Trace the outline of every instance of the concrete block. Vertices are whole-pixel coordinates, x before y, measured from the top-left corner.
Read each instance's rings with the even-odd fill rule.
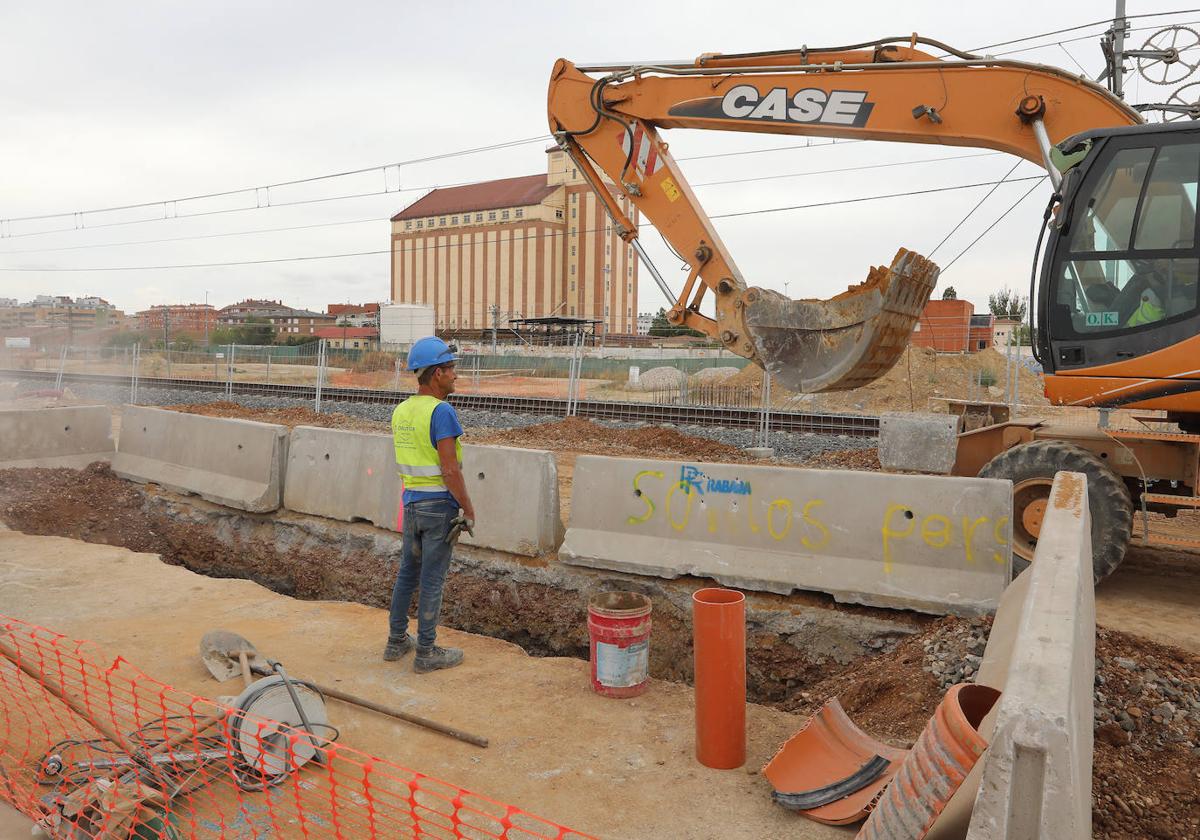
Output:
[[[671,578],[687,575],[711,577],[728,586],[783,593],[798,589],[825,591],[843,602],[912,609],[937,614],[981,614],[993,611],[1010,579],[1011,485],[1007,481],[732,465],[579,456],[574,471],[572,516],[560,556],[567,563]]]
[[[281,505],[289,432],[286,426],[234,419],[208,417],[161,409],[125,405],[117,451],[111,468],[120,476],[141,483],[155,483],[173,491],[198,495],[209,501],[251,512],[270,512]]]
[[[0,468],[53,467],[82,468],[95,461],[111,461],[114,451],[111,411],[106,405],[73,407],[0,410]]]
[[[955,464],[959,418],[953,415],[886,412],[881,415],[878,450],[881,467],[886,470],[921,472],[949,476]]]
[[[380,527],[396,530],[400,499],[400,481],[395,469],[394,449],[390,435],[301,426],[291,430],[283,502],[288,510],[346,521],[366,521]]]
[[[474,537],[463,534],[462,543],[530,556],[536,556],[555,551],[562,541],[564,532],[559,501],[557,465],[550,451],[504,447],[463,445],[465,479],[478,517]]]
[[[297,426],[292,432],[283,502],[289,510],[347,521],[366,521],[394,531],[398,530],[401,483],[396,469],[391,435]],[[533,557],[555,550],[562,540],[563,527],[559,510],[557,470],[553,455],[548,451],[464,445],[464,476],[479,518],[474,537],[464,534],[459,542]]]
[[[1084,840],[1091,837],[1095,638],[1095,606],[1086,475],[1061,471],[1055,479],[1033,562],[1024,576],[1029,578],[1015,633],[1002,634],[996,644],[1012,648],[1007,664],[995,655],[995,675],[981,671],[981,678],[1003,679],[1003,694],[994,711],[994,730],[990,735],[990,745],[980,762],[979,783],[967,835],[969,840]]]

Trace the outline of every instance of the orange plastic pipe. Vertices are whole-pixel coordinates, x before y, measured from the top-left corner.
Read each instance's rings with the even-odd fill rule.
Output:
[[[745,596],[741,592],[717,588],[707,588],[696,591],[693,596],[693,621],[696,745],[696,758],[702,764],[713,769],[734,769],[745,763],[746,650],[745,645]]]

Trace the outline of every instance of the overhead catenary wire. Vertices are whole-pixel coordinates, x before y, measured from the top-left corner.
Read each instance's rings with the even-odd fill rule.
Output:
[[[1018,206],[1031,194],[1037,189],[1040,183],[1033,183],[1031,187],[1006,210],[945,266],[940,269],[943,274],[992,230]],[[1044,180],[1048,175],[1035,178],[1039,182]]]
[[[547,142],[552,139],[549,135],[543,134],[533,137],[508,141],[384,164],[280,182],[181,197],[84,210],[68,211],[0,219],[0,224],[27,221],[38,221],[59,218],[77,218],[86,215],[172,205],[184,202],[232,196],[276,189],[372,172],[385,172],[390,169],[515,147],[536,142]]]
[[[970,52],[978,53],[985,50],[1001,46],[1006,46],[1040,38],[1082,30],[1099,26],[1110,26],[1114,20],[1112,16],[1092,22],[1022,37],[1006,41],[998,42],[974,48]],[[1182,14],[1190,14],[1200,12],[1200,8],[1186,9],[1137,14],[1123,16],[1127,20],[1155,17],[1163,17]]]
[[[0,257],[9,254],[41,253],[148,244],[156,244],[262,233],[274,233],[346,225],[388,221],[390,217],[372,217],[374,218],[253,230],[112,243],[98,243],[82,245],[0,251]],[[909,165],[951,161],[979,157],[995,156],[1002,153],[996,151],[933,158],[856,166],[822,170],[751,177],[693,184],[692,188],[697,188],[772,180],[778,180],[818,175],[835,174]],[[460,186],[480,182],[466,182],[461,184],[407,188],[403,191],[431,190],[453,186]],[[254,208],[238,208],[214,213],[235,212]],[[19,234],[12,238],[39,234]],[[137,222],[118,223],[132,224]]]
[[[135,271],[208,268],[247,265],[253,265],[373,256],[393,253],[391,249],[344,253],[223,262],[143,266],[44,268],[0,268],[0,272],[36,273],[43,272]],[[737,218],[764,214],[842,205],[955,191],[990,186],[1000,183],[1016,183],[1033,180],[1040,181],[1046,176],[1031,176],[1003,182],[984,182],[886,194],[753,210],[709,215],[710,219]],[[534,238],[539,234],[512,237],[514,241]],[[609,226],[584,229],[584,233],[596,232]],[[565,232],[556,231],[548,234],[552,236],[566,236]],[[431,246],[435,248],[459,247],[447,244]]]
[[[971,217],[999,188],[1018,167],[1024,160],[1019,158],[1010,169],[967,213],[942,239],[927,256],[931,259],[937,252]]]
[[[177,213],[150,218],[86,224],[80,224],[76,213],[62,213],[39,217],[0,219],[0,240],[97,230],[107,228],[257,211],[346,200],[476,185],[496,179],[484,179],[381,190],[284,202],[273,202],[263,205],[230,208],[181,214]],[[770,152],[789,151],[866,142],[859,140],[837,140],[832,142],[774,147],[766,149],[720,153],[676,159],[682,161],[712,159]],[[6,226],[11,227],[10,223],[45,218],[76,218],[74,226],[19,233],[3,232]],[[186,199],[169,199],[128,206],[150,208],[170,205]],[[302,183],[373,170],[369,168],[336,175],[320,176],[290,183]],[[127,207],[115,207],[99,210],[81,211],[90,214],[121,211]],[[238,191],[229,191],[230,195],[252,192],[254,188]]]

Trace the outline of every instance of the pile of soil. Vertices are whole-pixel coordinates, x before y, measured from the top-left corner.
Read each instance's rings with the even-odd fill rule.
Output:
[[[470,443],[523,447],[597,455],[737,463],[757,462],[742,449],[705,438],[686,435],[676,430],[655,426],[628,429],[607,427],[582,418],[569,418],[561,421],[493,432],[471,437]]]
[[[1096,722],[1094,756],[1094,835],[1105,838],[1200,838],[1200,658],[1178,649],[1119,632],[1100,629],[1097,636]]]
[[[864,449],[828,450],[804,460],[802,466],[806,468],[821,469],[839,469],[877,472],[882,470],[880,463],[877,448],[866,448]]]
[[[1006,360],[1004,355],[993,349],[971,354],[940,354],[930,349],[910,345],[894,367],[878,380],[859,389],[819,394],[797,406],[797,396],[776,384],[772,382],[772,404],[778,407],[833,412],[862,412],[874,414],[886,411],[946,411],[946,404],[935,398],[946,398],[1002,401],[1004,395]],[[1019,400],[1022,404],[1044,406],[1050,404],[1043,394],[1042,377],[1019,365]],[[722,384],[762,388],[763,370],[752,363]],[[990,378],[994,385],[981,389],[975,384],[982,371],[985,384]]]
[[[0,518],[8,527],[28,534],[60,536],[96,543],[126,547],[134,551],[160,553],[164,549],[162,536],[143,510],[144,493],[139,486],[116,476],[105,462],[97,462],[82,470],[58,469],[18,469],[0,470]]]
[[[381,421],[374,421],[339,413],[318,413],[309,407],[267,408],[250,407],[229,401],[216,401],[212,403],[164,406],[169,409],[181,412],[214,417],[243,419],[283,425],[290,427],[303,425],[371,432],[386,432],[390,430],[389,424]]]

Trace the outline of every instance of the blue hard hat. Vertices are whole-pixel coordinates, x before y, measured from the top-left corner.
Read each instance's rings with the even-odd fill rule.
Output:
[[[428,336],[420,339],[415,342],[409,352],[407,360],[407,370],[415,371],[432,366],[450,363],[458,360],[454,354],[457,349],[436,336]]]

